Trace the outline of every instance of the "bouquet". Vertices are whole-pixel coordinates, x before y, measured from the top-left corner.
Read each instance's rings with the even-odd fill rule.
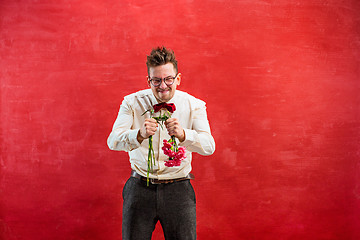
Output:
[[[163,145],[162,150],[163,150],[165,155],[169,156],[169,159],[165,162],[165,166],[170,167],[176,166],[180,166],[182,160],[186,158],[185,151],[185,147],[178,147],[174,136],[173,135],[169,141],[168,141],[164,139],[163,141]]]
[[[186,158],[185,151],[185,147],[178,147],[175,136],[171,136],[170,140],[163,140],[163,145],[162,149],[165,155],[166,155],[170,158],[165,162],[165,166],[169,167],[180,166],[182,160]],[[146,111],[142,114],[143,116],[146,112],[150,112],[150,116],[156,120],[160,125],[163,129],[164,122],[171,117],[171,113],[172,113],[177,109],[173,103],[166,104],[168,103],[160,103],[155,105],[154,105],[152,109]],[[155,163],[155,159],[153,147],[152,142],[152,136],[150,136],[149,139],[148,161],[147,176],[147,186],[149,186],[149,175],[150,171],[153,172],[153,167]],[[166,110],[164,114],[156,117],[152,115],[162,109]]]

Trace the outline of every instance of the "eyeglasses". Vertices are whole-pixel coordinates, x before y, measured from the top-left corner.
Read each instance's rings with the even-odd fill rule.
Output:
[[[172,85],[174,82],[178,74],[177,73],[175,77],[170,76],[163,78],[148,78],[151,83],[154,87],[157,87],[161,85],[162,81],[164,81],[164,82],[168,87]]]

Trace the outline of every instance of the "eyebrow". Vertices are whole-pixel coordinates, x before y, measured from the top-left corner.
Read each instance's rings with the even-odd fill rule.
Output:
[[[157,77],[153,77],[150,79],[163,79],[163,78]],[[168,76],[165,77],[165,78],[172,77],[174,76],[170,75]]]

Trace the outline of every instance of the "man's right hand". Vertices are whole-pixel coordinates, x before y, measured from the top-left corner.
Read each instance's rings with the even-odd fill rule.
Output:
[[[145,121],[143,125],[140,129],[137,136],[137,139],[139,143],[142,143],[143,140],[146,139],[155,134],[156,130],[157,130],[158,124],[156,120],[152,118],[147,118],[149,119],[145,119]]]

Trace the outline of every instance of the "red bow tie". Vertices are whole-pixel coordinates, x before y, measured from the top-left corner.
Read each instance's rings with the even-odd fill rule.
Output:
[[[154,112],[158,112],[159,111],[163,108],[167,109],[169,112],[173,113],[176,109],[175,105],[172,103],[166,103],[162,102],[164,103],[160,103],[153,106]]]

